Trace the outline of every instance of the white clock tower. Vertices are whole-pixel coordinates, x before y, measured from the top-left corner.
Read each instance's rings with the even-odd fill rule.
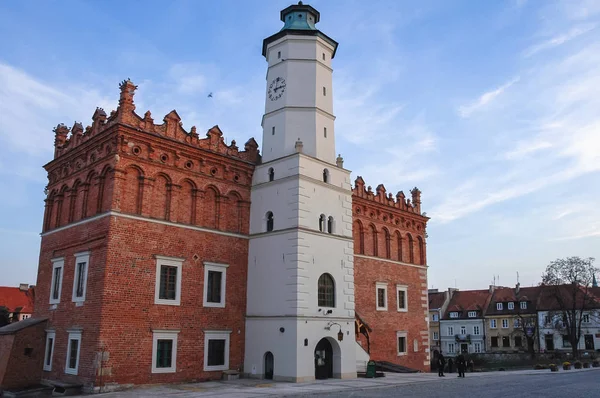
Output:
[[[350,171],[344,169],[341,157],[335,158],[334,125],[331,64],[338,44],[315,27],[320,18],[319,11],[300,2],[281,11],[282,29],[263,41],[263,53],[268,63],[265,112],[263,119],[262,163],[256,167],[252,185],[248,271],[246,334],[244,372],[247,376],[290,381],[304,381],[319,378],[356,378],[356,345],[354,327],[354,283]]]

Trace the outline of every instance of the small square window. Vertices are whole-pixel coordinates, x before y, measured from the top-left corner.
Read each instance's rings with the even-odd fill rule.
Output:
[[[179,330],[153,330],[152,363],[152,373],[176,373],[177,353],[177,343]]]
[[[407,332],[397,332],[397,355],[400,356],[406,355],[407,351]]]
[[[469,311],[468,313],[468,317],[470,318],[474,318],[477,317],[477,312],[475,311]]]
[[[55,336],[55,331],[47,331],[46,336],[46,340],[45,353],[43,369],[45,371],[52,371],[52,359],[54,350]]]
[[[65,373],[67,374],[78,375],[78,370],[81,341],[81,331],[69,331],[68,338],[67,356],[65,369]]]
[[[458,312],[450,312],[450,318],[458,318]]]
[[[88,271],[89,265],[89,260],[90,252],[75,253],[75,268],[73,288],[72,301],[80,303],[85,301],[87,282]]]
[[[508,308],[509,310],[513,310],[514,308],[514,302],[509,302],[508,304]]]
[[[171,257],[159,256],[155,256],[157,261],[156,268],[155,304],[168,305],[180,305],[181,293],[182,266],[184,259]]]
[[[433,314],[432,317],[432,321],[437,322],[439,321],[439,314]]]
[[[520,309],[527,309],[527,302],[525,301],[521,301],[520,304]]]
[[[204,348],[204,371],[210,371],[225,370],[229,369],[229,357],[230,335],[230,331],[205,331]]]
[[[497,303],[496,306],[497,310],[503,310],[503,303]]]
[[[204,264],[204,304],[203,302],[204,307],[215,307],[224,308],[226,304],[226,271],[229,266],[228,264],[222,264],[206,262]]]
[[[62,281],[64,266],[64,257],[52,259],[52,275],[50,297],[49,304],[56,304],[60,303],[60,300],[62,288]]]
[[[383,283],[377,283],[376,286],[376,296],[377,310],[381,310],[382,311],[387,310],[387,284]]]

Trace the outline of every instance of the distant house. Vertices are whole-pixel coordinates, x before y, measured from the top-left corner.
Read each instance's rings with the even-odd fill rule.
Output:
[[[538,287],[522,287],[518,285],[514,288],[500,287],[495,288],[485,314],[486,344],[487,352],[505,352],[528,351],[528,340],[533,345],[533,351],[537,351],[536,324],[536,309],[539,291]]]
[[[19,287],[12,287],[0,286],[0,307],[7,307],[11,321],[12,322],[20,321],[29,318],[32,316],[34,309],[34,286],[30,286],[27,284],[20,284]]]
[[[556,298],[556,287],[550,286],[540,286],[538,304],[539,346],[541,352],[571,352],[572,348],[567,329],[563,321],[563,312]],[[579,302],[573,306],[570,296],[572,294],[570,285],[559,285],[559,292],[566,304],[565,308],[583,308],[581,318],[578,316],[577,322],[581,321],[580,337],[578,347],[580,351],[592,352],[600,348],[600,304],[591,303],[584,305]],[[600,289],[595,287],[590,289],[589,293],[596,303],[600,303]],[[583,295],[577,295],[577,300],[584,300]]]
[[[482,353],[486,351],[484,329],[484,314],[485,310],[489,304],[493,291],[492,285],[489,290],[455,291],[440,322],[440,330],[441,350],[445,356],[455,356],[461,353]]]
[[[429,289],[428,293],[429,305],[429,323],[430,343],[431,361],[435,363],[441,350],[441,337],[440,321],[445,311],[454,292],[459,289],[449,288],[448,291],[439,292],[438,289]]]

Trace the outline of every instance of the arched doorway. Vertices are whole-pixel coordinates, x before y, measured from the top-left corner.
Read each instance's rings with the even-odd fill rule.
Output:
[[[264,378],[272,380],[273,379],[274,367],[274,357],[273,355],[270,351],[264,354]]]
[[[315,379],[325,379],[333,377],[333,348],[330,342],[327,338],[322,338],[318,343],[315,349],[315,354],[314,352],[315,360]]]

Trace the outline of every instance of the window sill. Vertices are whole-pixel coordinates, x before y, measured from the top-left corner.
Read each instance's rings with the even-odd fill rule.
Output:
[[[156,305],[165,305],[176,306],[180,306],[180,301],[178,300],[156,299],[154,303]]]
[[[228,366],[224,365],[218,365],[214,366],[206,366],[204,367],[204,371],[221,371],[228,370]]]
[[[50,310],[56,310],[58,306],[58,303],[51,303],[49,309]]]
[[[176,368],[172,367],[168,368],[153,368],[152,371],[153,374],[157,374],[172,373],[176,373]]]
[[[66,370],[65,368],[65,374],[76,375],[77,375],[77,369],[71,369],[67,368]]]
[[[406,352],[402,352],[397,354],[398,357],[405,356],[408,354]]]
[[[408,312],[408,309],[406,308],[402,309],[397,309],[398,312],[404,312],[404,313]]]
[[[377,307],[376,310],[379,311],[387,311],[387,307]]]
[[[203,305],[203,307],[222,308],[225,308],[225,302],[220,303],[208,302],[204,302]]]

